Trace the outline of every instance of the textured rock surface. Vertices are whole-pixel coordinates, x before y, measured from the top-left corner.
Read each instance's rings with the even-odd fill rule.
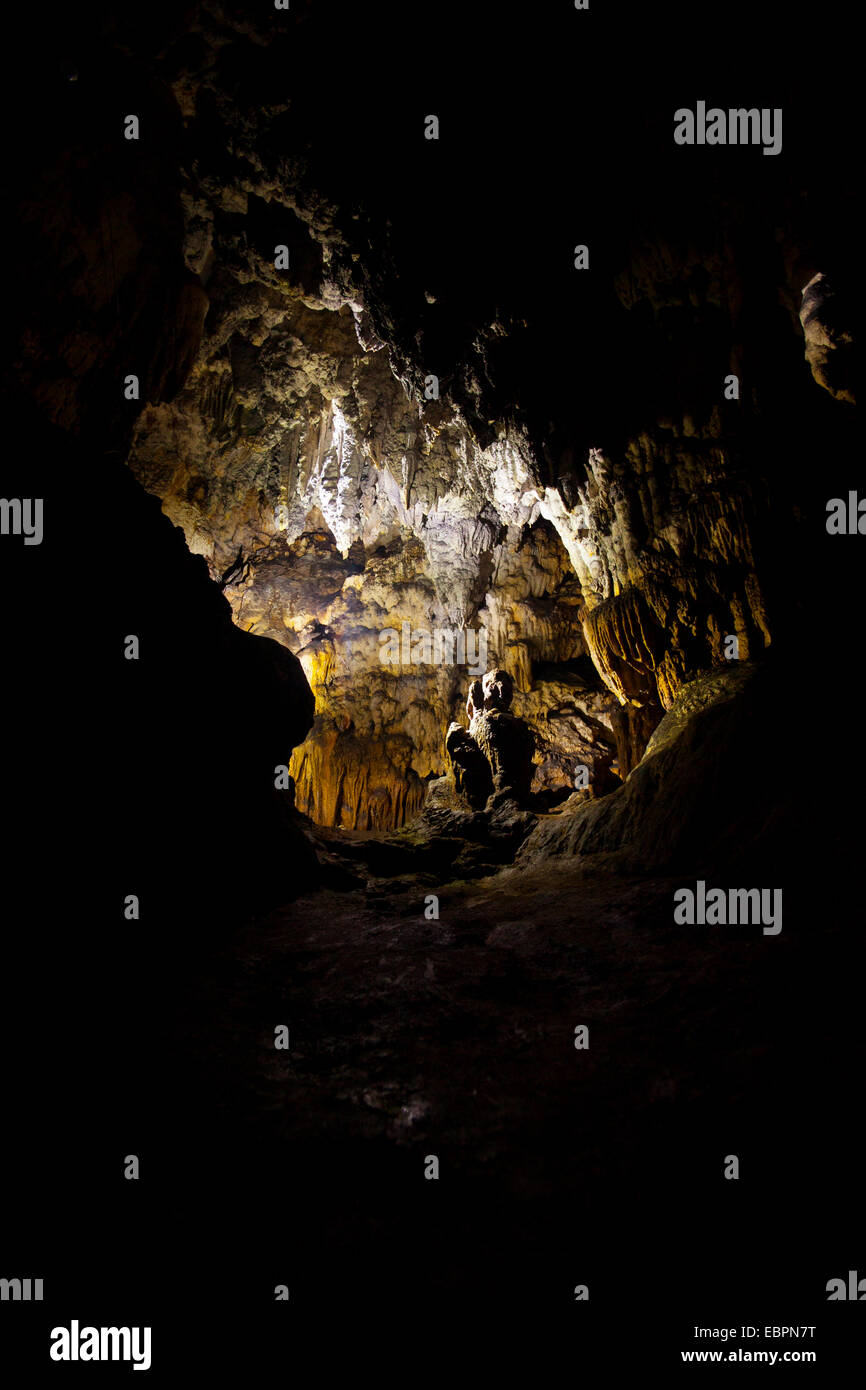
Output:
[[[299,805],[322,824],[375,828],[401,825],[422,807],[426,781],[445,772],[442,720],[457,715],[467,666],[381,662],[383,629],[486,633],[487,657],[516,674],[517,712],[540,731],[534,789],[564,792],[582,762],[599,792],[630,771],[682,683],[722,662],[726,638],[736,635],[741,659],[759,659],[776,635],[802,547],[798,518],[805,482],[785,467],[795,431],[786,395],[803,343],[799,294],[810,281],[806,351],[840,359],[848,338],[823,287],[820,313],[813,285],[834,210],[828,196],[811,201],[791,183],[729,194],[708,175],[684,192],[678,166],[661,164],[627,189],[611,193],[601,146],[585,182],[606,189],[593,214],[593,274],[545,275],[537,260],[560,232],[571,238],[571,207],[541,235],[533,212],[533,174],[510,213],[516,230],[502,249],[432,200],[403,126],[413,102],[370,94],[369,139],[353,147],[358,169],[337,155],[356,114],[349,94],[337,91],[323,113],[315,70],[328,19],[305,6],[277,15],[203,0],[162,28],[142,20],[134,35],[148,69],[115,58],[124,23],[116,20],[80,58],[81,77],[63,96],[81,144],[101,150],[94,201],[77,182],[78,146],[39,175],[23,212],[20,256],[32,277],[48,266],[53,310],[12,326],[22,381],[56,422],[76,431],[80,412],[113,427],[122,454],[131,417],[106,366],[113,360],[140,374],[143,395],[128,464],[222,584],[239,628],[278,641],[299,657],[317,701],[313,732],[291,760]],[[104,102],[91,104],[88,67],[110,71],[118,99],[141,110],[149,133],[140,149],[125,149],[104,129]],[[457,151],[489,193],[512,166],[507,140],[476,170],[470,139]],[[391,167],[374,170],[374,149],[390,150],[406,184],[396,207]],[[89,325],[73,313],[84,295],[95,305]],[[726,400],[722,387],[729,372],[739,378],[739,397]],[[533,228],[523,260],[512,255]]]
[[[831,278],[819,272],[803,289],[800,316],[806,343],[805,354],[815,380],[837,399],[855,402],[855,357],[854,336],[850,307],[839,295]]]
[[[805,1144],[825,1194],[846,1182],[846,1200],[833,1198],[838,1229],[848,1230],[850,1193],[857,1181],[856,1128],[837,1048],[858,1056],[859,948],[844,918],[826,907],[846,851],[821,854],[821,875],[814,874],[813,849],[826,844],[814,814],[817,792],[807,790],[796,806],[798,710],[779,701],[797,669],[729,667],[684,687],[625,788],[582,809],[508,824],[495,813],[465,814],[449,803],[447,778],[434,782],[424,815],[413,828],[382,837],[321,832],[320,838],[357,879],[248,925],[178,1013],[179,1052],[191,1075],[172,1080],[180,1134],[193,1151],[205,1129],[224,1169],[258,1172],[266,1153],[282,1178],[286,1164],[329,1191],[327,1236],[367,1279],[371,1245],[386,1240],[388,1253],[370,1300],[399,1297],[406,1270],[405,1211],[425,1237],[415,1276],[437,1250],[462,1298],[478,1300],[477,1281],[496,1306],[514,1289],[513,1248],[522,1250],[533,1273],[514,1303],[548,1312],[561,1287],[574,1288],[574,1250],[584,1248],[598,1202],[605,1208],[597,1239],[606,1275],[628,1300],[634,1272],[618,1265],[627,1242],[646,1238],[655,1276],[675,1212],[691,1228],[697,1204],[706,1210],[706,1155],[719,1153],[719,1116],[763,1158],[760,1194],[747,1185],[714,1214],[716,1244],[772,1225],[775,1249],[804,1284],[814,1263],[790,1231],[790,1211],[803,1177],[783,1160]],[[746,930],[681,927],[672,921],[674,893],[699,868],[737,883],[785,881],[785,930],[774,939]],[[418,1197],[421,1155],[439,1153],[462,1193],[437,1210]],[[251,1048],[249,1025],[277,1009],[291,1010],[297,1042],[289,1067],[279,1062],[263,1028]],[[323,1287],[335,1287],[322,1255],[322,1216],[304,1223],[292,1212],[292,1228]],[[791,1060],[791,1040],[803,1026],[804,1001],[822,1017],[813,1044]],[[830,949],[839,970],[838,991],[815,991]],[[681,1287],[681,1238],[664,1295]],[[522,841],[517,866],[490,874],[499,847],[506,865]],[[589,1050],[575,1054],[575,1024],[589,1028]],[[762,1266],[748,1294],[759,1301],[767,1276]],[[706,1247],[706,1222],[694,1236],[694,1261]],[[355,1188],[345,1191],[346,1153],[352,1153]],[[803,1138],[804,1107],[819,1127]],[[845,1140],[828,1152],[827,1127]]]
[[[124,53],[114,51],[100,73],[98,45],[88,55],[101,82],[83,65],[81,86],[63,77],[34,108],[30,146],[16,153],[11,255],[18,269],[7,299],[3,404],[25,439],[3,481],[10,494],[43,496],[47,532],[26,580],[28,611],[51,613],[52,640],[44,645],[34,621],[21,626],[25,657],[9,661],[39,692],[8,715],[40,747],[57,724],[56,691],[63,671],[64,778],[101,818],[103,840],[91,820],[63,827],[54,868],[58,881],[90,871],[119,902],[133,889],[149,897],[146,909],[169,941],[174,924],[190,939],[199,911],[214,922],[234,909],[286,900],[318,879],[317,863],[286,792],[276,791],[274,773],[311,729],[315,702],[301,665],[283,644],[241,632],[206,566],[124,465],[139,405],[123,396],[127,373],[137,375],[142,401],[166,400],[179,390],[198,353],[208,296],[182,259],[183,231],[177,151],[183,126],[171,94]],[[20,805],[16,849],[26,865],[46,840],[44,793],[27,764],[9,769],[9,798]],[[147,114],[150,140],[137,158],[105,116],[131,103]],[[123,655],[127,633],[138,638],[139,659],[127,661]],[[96,960],[103,937],[94,926]]]
[[[544,818],[519,851],[518,865],[525,867],[561,857],[576,856],[600,869],[636,872],[647,863],[668,871],[689,865],[698,871],[733,862],[741,873],[756,859],[765,875],[786,863],[795,797],[796,765],[782,736],[768,737],[774,705],[784,691],[784,678],[774,666],[733,665],[683,685],[670,709],[655,731],[642,758],[623,786],[600,799],[567,802],[560,816]]]
[[[796,352],[796,298],[815,239],[799,203],[779,235],[761,199],[735,201],[704,189],[683,241],[677,191],[667,215],[637,219],[629,239],[619,234],[613,206],[603,229],[610,247],[579,311],[588,347],[576,361],[555,362],[546,346],[554,305],[537,322],[524,318],[524,281],[513,274],[510,304],[497,310],[466,287],[465,304],[402,255],[405,228],[382,218],[374,194],[340,207],[324,157],[306,149],[299,129],[307,97],[295,61],[293,98],[276,81],[281,54],[314,42],[316,18],[284,16],[272,33],[266,20],[205,3],[195,7],[195,62],[180,43],[160,58],[164,82],[178,103],[184,131],[177,172],[186,274],[209,302],[200,345],[182,393],[141,413],[129,462],[224,585],[239,627],[280,641],[299,656],[316,697],[315,728],[292,762],[300,806],[322,824],[375,828],[400,825],[423,805],[425,780],[445,772],[441,717],[458,714],[465,669],[379,662],[382,629],[486,631],[488,659],[516,673],[519,713],[538,728],[542,743],[534,789],[565,790],[585,762],[597,789],[611,786],[611,763],[627,774],[683,682],[723,661],[725,638],[736,635],[743,660],[761,656],[777,622],[767,584],[769,526],[793,527],[794,502],[763,439],[776,407],[776,362]],[[601,680],[576,682],[567,666],[587,652]],[[261,74],[257,90],[226,79],[247,63]],[[728,371],[741,380],[739,400],[722,395]],[[440,398],[425,395],[431,363],[439,374]],[[567,394],[567,381],[582,382],[576,412]],[[288,269],[274,267],[278,244],[289,250]],[[625,406],[616,379],[621,370],[629,382]]]
[[[474,808],[479,809],[485,806],[494,789],[490,763],[473,736],[458,722],[450,724],[446,739],[446,751],[450,760],[455,792]]]
[[[526,722],[509,712],[513,697],[513,681],[506,671],[495,669],[485,675],[482,682],[483,708],[473,711],[469,731],[491,768],[494,791],[499,797],[511,797],[520,805],[525,805],[528,799],[533,773],[534,734]]]
[[[471,684],[467,701],[467,712],[470,721],[468,733],[458,722],[450,725],[446,741],[446,749],[451,760],[455,790],[466,797],[468,805],[482,807],[490,795],[496,794],[498,803],[511,799],[519,806],[526,806],[533,777],[533,756],[536,744],[534,733],[524,721],[509,713],[514,694],[514,681],[505,670],[493,669]]]

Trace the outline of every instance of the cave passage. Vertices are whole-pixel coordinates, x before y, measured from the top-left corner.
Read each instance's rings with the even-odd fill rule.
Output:
[[[857,704],[862,539],[853,316],[855,192],[845,139],[854,103],[842,56],[805,56],[797,26],[776,4],[728,8],[721,20],[604,5],[406,9],[194,0],[182,7],[15,14],[5,101],[10,209],[2,416],[25,440],[4,457],[0,533],[6,580],[3,935],[3,1357],[26,1385],[48,1353],[47,1324],[152,1329],[152,1375],[201,1383],[236,1359],[244,1384],[303,1369],[302,1344],[388,1379],[469,1345],[504,1355],[565,1344],[577,1372],[666,1369],[697,1343],[695,1328],[759,1327],[737,1350],[816,1350],[825,1375],[850,1372],[858,1297],[831,1293],[866,1278],[859,1125],[862,957]],[[774,1325],[817,1328],[814,1339],[767,1336]],[[818,30],[848,33],[832,3]]]

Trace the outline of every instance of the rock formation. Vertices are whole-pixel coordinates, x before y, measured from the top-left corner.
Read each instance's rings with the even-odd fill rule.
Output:
[[[816,381],[835,398],[855,403],[855,356],[854,335],[847,298],[839,295],[831,277],[819,271],[802,290],[802,303],[799,315],[805,338],[805,355]]]
[[[511,676],[505,670],[495,669],[471,684],[467,701],[467,711],[470,721],[468,733],[458,722],[450,724],[446,739],[446,748],[451,760],[456,790],[474,807],[482,807],[495,792],[498,800],[512,799],[523,806],[528,800],[533,771],[532,760],[536,740],[526,723],[508,712],[513,699],[514,685]]]
[[[77,60],[83,80],[62,87],[61,125],[75,135],[77,153],[47,151],[40,176],[28,179],[16,259],[25,280],[45,279],[51,312],[26,313],[11,331],[23,386],[55,422],[74,431],[87,418],[117,425],[116,448],[222,586],[238,628],[276,640],[299,659],[316,699],[315,725],[291,759],[299,806],[321,824],[368,829],[400,826],[422,807],[427,780],[444,773],[440,710],[458,714],[466,668],[380,661],[383,630],[486,632],[488,660],[512,671],[521,709],[540,737],[533,790],[565,793],[584,764],[598,789],[629,773],[683,680],[724,661],[725,638],[736,635],[742,658],[761,656],[780,622],[767,576],[770,516],[796,550],[795,497],[776,458],[787,450],[776,397],[803,340],[797,296],[816,272],[821,241],[807,200],[793,195],[782,228],[768,197],[734,199],[703,188],[684,243],[675,180],[651,202],[630,188],[627,218],[606,194],[596,231],[606,258],[581,289],[539,282],[540,233],[520,265],[470,241],[436,277],[436,255],[412,259],[408,231],[432,216],[424,175],[404,188],[405,224],[380,196],[368,162],[354,175],[322,132],[321,93],[314,78],[325,18],[305,10],[272,16],[201,0],[168,27],[136,31],[140,64],[129,64],[118,32],[98,35]],[[146,159],[110,140],[88,95],[90,70],[109,73],[113,91],[148,114]],[[580,336],[564,355],[548,345],[561,340],[559,304],[578,294]],[[124,401],[110,375],[113,362],[137,369],[142,407]],[[331,102],[335,146],[353,120],[342,93]],[[89,154],[95,202],[75,183],[81,148]],[[508,214],[527,232],[532,186]],[[740,374],[741,399],[726,402],[721,387],[728,370]],[[380,114],[384,131],[403,121],[390,92]],[[93,322],[63,317],[91,294]],[[441,212],[429,247],[447,243],[448,210]],[[303,131],[314,111],[319,148],[308,148]]]
[[[446,739],[446,750],[450,759],[455,790],[472,808],[480,809],[485,806],[494,789],[490,763],[473,736],[456,720],[448,728]]]
[[[298,659],[315,698],[314,726],[290,759],[299,807],[321,825],[370,830],[402,826],[423,806],[428,782],[445,772],[440,715],[457,716],[469,662],[427,661],[416,634],[485,635],[486,661],[513,672],[517,713],[538,731],[533,791],[565,796],[584,766],[597,793],[629,774],[683,683],[724,663],[730,637],[744,660],[760,659],[793,616],[787,600],[800,569],[802,505],[809,477],[785,462],[824,421],[815,401],[795,420],[788,392],[804,347],[819,380],[843,400],[849,396],[846,247],[836,244],[832,275],[819,272],[831,227],[845,227],[844,198],[828,176],[818,200],[787,184],[782,203],[762,176],[731,191],[708,180],[685,189],[673,153],[612,197],[601,148],[582,180],[606,189],[592,216],[600,257],[587,277],[567,264],[547,282],[540,271],[554,239],[571,237],[571,210],[556,227],[533,218],[533,169],[508,214],[520,260],[461,223],[457,247],[449,209],[430,206],[428,181],[413,155],[398,160],[406,180],[398,209],[392,202],[393,168],[336,158],[355,113],[342,91],[323,110],[315,63],[327,36],[325,16],[305,9],[272,15],[200,0],[180,17],[135,31],[136,65],[125,57],[122,20],[84,41],[68,36],[85,78],[62,88],[58,120],[70,132],[69,149],[54,152],[47,123],[43,169],[26,174],[16,258],[28,280],[46,277],[52,310],[11,316],[10,336],[22,386],[53,421],[76,433],[97,420],[221,587],[239,629],[277,641]],[[146,153],[119,147],[100,125],[105,101],[90,102],[90,71],[148,115]],[[415,116],[384,93],[367,103],[378,149]],[[110,372],[136,366],[141,405],[125,401]],[[512,169],[503,144],[481,176],[508,187]],[[98,198],[75,183],[84,147]],[[383,661],[384,639],[400,635],[397,661]],[[420,224],[430,228],[425,254],[412,252]],[[563,302],[581,331],[563,338]],[[92,322],[76,316],[90,295]]]

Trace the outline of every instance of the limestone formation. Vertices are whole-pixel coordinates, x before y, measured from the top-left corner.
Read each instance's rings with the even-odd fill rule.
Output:
[[[383,632],[485,633],[487,663],[513,673],[516,711],[538,731],[533,791],[565,793],[584,764],[597,791],[629,773],[684,682],[725,662],[726,638],[736,635],[742,659],[760,659],[777,633],[783,585],[768,586],[768,530],[798,555],[797,508],[780,436],[789,364],[804,348],[818,380],[847,401],[850,336],[834,277],[815,274],[816,238],[795,198],[784,218],[761,200],[685,190],[645,211],[631,188],[626,221],[612,202],[599,231],[611,250],[574,335],[532,269],[527,303],[508,276],[493,277],[494,303],[472,287],[431,285],[431,263],[398,247],[392,202],[341,200],[351,169],[304,144],[304,114],[321,111],[315,14],[230,13],[216,0],[197,0],[152,54],[146,88],[152,162],[139,168],[106,144],[98,204],[77,197],[75,155],[53,164],[50,151],[25,200],[15,261],[34,284],[47,275],[51,313],[14,315],[10,328],[22,387],[54,422],[79,434],[109,427],[118,452],[221,584],[239,629],[278,641],[299,659],[317,700],[313,729],[291,758],[299,808],[324,825],[369,829],[402,826],[423,806],[428,781],[445,773],[441,712],[457,717],[470,663],[381,660]],[[135,364],[143,406],[129,409],[107,362]],[[729,372],[741,381],[740,398],[727,401],[721,388]],[[90,295],[93,321],[80,323],[79,306]],[[422,187],[424,222],[432,214],[427,184]],[[533,203],[518,197],[508,220]],[[230,75],[256,71],[252,86]],[[424,389],[435,369],[439,395]]]
[[[494,789],[490,764],[473,736],[459,722],[453,722],[449,727],[446,738],[446,749],[451,762],[455,791],[473,808],[480,809],[485,806]]]
[[[482,681],[483,710],[489,712],[507,712],[512,704],[514,692],[514,682],[506,670],[494,669],[487,672]]]
[[[617,872],[633,871],[644,862],[671,868],[685,860],[709,867],[727,856],[742,869],[745,858],[760,843],[760,862],[764,867],[774,853],[784,863],[799,815],[795,807],[796,772],[783,734],[769,733],[788,671],[749,663],[735,663],[685,684],[650,741],[644,756],[625,783],[608,796],[567,802],[561,814],[540,822],[521,848],[517,863],[524,869],[564,857],[578,856]],[[760,765],[762,776],[757,778],[753,770]]]
[[[855,403],[854,360],[854,336],[850,311],[831,276],[818,272],[802,290],[802,303],[799,315],[805,338],[805,354],[815,380],[837,399]]]
[[[470,724],[468,733],[459,723],[451,723],[446,740],[446,747],[451,760],[456,790],[474,807],[483,807],[491,795],[496,794],[498,801],[511,799],[524,806],[529,797],[533,773],[532,761],[535,744],[533,733],[525,721],[509,713],[514,693],[514,681],[505,670],[495,668],[470,686],[467,708]]]

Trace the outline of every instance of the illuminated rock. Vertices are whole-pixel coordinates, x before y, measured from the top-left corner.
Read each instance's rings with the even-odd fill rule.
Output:
[[[799,315],[805,338],[805,354],[815,380],[836,398],[855,403],[854,378],[854,336],[849,306],[839,294],[832,278],[822,273],[817,273],[802,290],[802,303]]]
[[[446,748],[451,761],[456,791],[473,807],[482,808],[495,792],[500,800],[512,798],[520,805],[528,800],[533,773],[532,758],[535,747],[535,737],[525,721],[508,713],[513,697],[513,680],[507,672],[498,668],[488,672],[481,681],[475,680],[470,687],[467,710],[470,720],[469,732],[457,722],[450,724],[446,740]]]

